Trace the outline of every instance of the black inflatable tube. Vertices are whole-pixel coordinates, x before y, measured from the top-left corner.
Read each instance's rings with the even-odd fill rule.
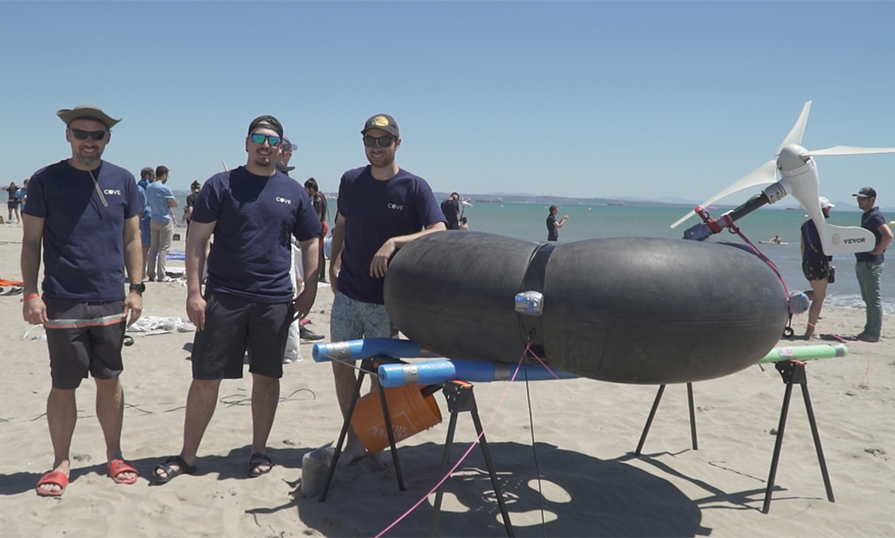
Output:
[[[428,234],[403,247],[392,260],[385,281],[385,304],[391,320],[400,331],[420,346],[446,358],[517,362],[531,337],[533,349],[549,366],[584,377],[620,383],[659,384],[697,381],[728,375],[756,363],[777,343],[788,318],[785,290],[775,273],[757,256],[726,244],[644,238],[613,238],[547,245],[479,232],[453,231]],[[543,314],[539,317],[520,315],[514,309],[515,294],[533,288],[544,293]]]

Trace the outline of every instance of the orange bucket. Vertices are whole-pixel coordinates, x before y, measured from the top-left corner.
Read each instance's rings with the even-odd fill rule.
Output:
[[[442,419],[441,413],[433,395],[423,397],[420,385],[404,385],[404,386],[379,389],[384,390],[396,443],[440,423]],[[370,452],[377,452],[389,446],[388,436],[381,404],[380,396],[377,391],[373,391],[358,400],[351,421],[352,427],[366,449]]]

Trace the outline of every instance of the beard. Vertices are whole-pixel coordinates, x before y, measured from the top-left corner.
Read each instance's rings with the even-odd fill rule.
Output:
[[[76,155],[77,161],[88,168],[92,168],[100,162],[102,154],[102,151],[98,151],[90,154],[86,154],[80,151]]]

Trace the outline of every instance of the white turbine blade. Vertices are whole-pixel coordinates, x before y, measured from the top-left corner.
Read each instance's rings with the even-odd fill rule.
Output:
[[[819,228],[822,244],[823,251],[826,255],[830,256],[845,255],[871,251],[875,246],[875,236],[868,230],[860,227],[852,226],[847,227],[831,225],[827,223],[822,218],[823,224],[823,228]]]
[[[845,146],[837,146],[821,150],[809,150],[803,155],[812,156],[830,156],[853,155],[861,155],[878,154],[895,153],[895,148],[869,148]]]
[[[740,191],[752,187],[776,182],[776,160],[770,160],[765,163],[742,178],[703,203],[700,206],[705,207],[723,198]],[[695,214],[695,211],[691,211],[670,226],[675,228],[682,223]]]
[[[806,125],[812,101],[807,101],[804,106],[801,113],[796,123],[793,128],[776,151],[775,155],[779,155],[783,148],[792,144],[801,145],[801,142]]]

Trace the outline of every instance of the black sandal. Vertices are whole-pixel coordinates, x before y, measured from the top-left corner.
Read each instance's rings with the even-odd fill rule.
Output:
[[[158,485],[166,484],[174,478],[182,474],[192,475],[196,472],[197,468],[186,463],[185,460],[178,455],[167,458],[164,463],[157,466],[153,472],[153,484]],[[159,471],[165,472],[166,477],[159,476]],[[176,464],[178,468],[173,468],[171,464]]]
[[[265,454],[259,453],[255,453],[251,455],[249,464],[248,477],[253,478],[269,473],[273,466],[273,461]],[[263,465],[269,466],[266,470],[260,471],[256,469]]]

